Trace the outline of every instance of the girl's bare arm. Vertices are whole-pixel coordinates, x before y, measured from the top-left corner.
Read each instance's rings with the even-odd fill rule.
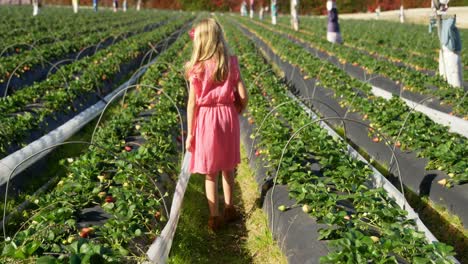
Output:
[[[189,150],[191,146],[193,134],[193,127],[194,117],[196,109],[195,110],[196,103],[195,90],[191,83],[190,82],[189,97],[187,107],[187,130],[188,128],[187,134],[186,149]]]
[[[240,77],[237,85],[237,89],[239,93],[240,98],[242,106],[242,110],[244,110],[247,108],[248,102],[248,93],[243,80],[242,77]]]

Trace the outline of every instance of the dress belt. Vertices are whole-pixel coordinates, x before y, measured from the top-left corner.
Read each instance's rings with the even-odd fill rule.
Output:
[[[226,106],[231,106],[235,104],[231,103],[213,103],[211,104],[206,104],[198,105],[198,107],[211,107]]]

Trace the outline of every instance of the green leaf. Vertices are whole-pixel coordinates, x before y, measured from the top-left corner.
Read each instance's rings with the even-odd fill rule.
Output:
[[[136,229],[138,230],[135,230],[135,236],[141,236],[142,232],[140,229]]]
[[[121,255],[126,256],[129,254],[128,250],[124,249],[121,245],[118,245],[118,250]]]
[[[29,246],[25,247],[27,256],[31,256],[41,245],[41,242],[39,241],[34,241],[31,243],[27,245]]]
[[[414,257],[412,261],[415,264],[424,264],[428,263],[428,259],[420,257]]]
[[[47,238],[49,241],[53,241],[55,239],[55,235],[53,231],[51,229],[48,233]]]
[[[78,255],[75,254],[71,255],[69,264],[70,263],[71,264],[81,264],[81,259]]]
[[[114,203],[106,203],[101,207],[104,209],[110,210],[114,208],[115,204],[114,206]]]
[[[15,244],[13,243],[15,242],[11,242],[11,243],[5,245],[4,249],[3,247],[2,255],[5,256],[12,256],[14,255],[17,248]]]
[[[36,262],[36,264],[54,264],[58,263],[58,260],[55,258],[51,256],[44,256],[39,258],[38,258]]]
[[[91,249],[88,243],[85,243],[81,245],[80,250],[79,252],[83,254],[87,254],[90,250]]]

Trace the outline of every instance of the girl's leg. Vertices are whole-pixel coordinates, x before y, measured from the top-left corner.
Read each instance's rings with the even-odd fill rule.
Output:
[[[218,197],[217,193],[218,179],[217,174],[208,174],[206,175],[205,184],[206,195],[208,202],[208,204],[210,212],[210,216],[219,216],[218,205]]]
[[[234,171],[230,170],[232,171],[222,171],[223,179],[223,189],[224,195],[225,207],[232,207],[233,205],[233,199],[234,179]]]
[[[237,211],[234,206],[233,200],[234,178],[234,171],[224,171],[222,172],[223,176],[223,188],[225,205],[223,214],[224,222],[229,223],[237,220],[240,219],[240,215]]]

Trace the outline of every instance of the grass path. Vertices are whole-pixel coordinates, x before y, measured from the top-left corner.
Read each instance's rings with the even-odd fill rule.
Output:
[[[262,210],[255,205],[258,196],[257,187],[253,174],[248,165],[243,147],[241,148],[242,162],[238,168],[235,190],[235,203],[244,217],[241,221],[231,224],[216,234],[210,233],[207,228],[208,208],[204,192],[204,177],[200,175],[192,175],[184,200],[181,217],[172,248],[169,263],[175,264],[188,263],[273,263],[288,263],[268,230],[266,217]],[[220,183],[220,205],[223,204],[221,187]]]

